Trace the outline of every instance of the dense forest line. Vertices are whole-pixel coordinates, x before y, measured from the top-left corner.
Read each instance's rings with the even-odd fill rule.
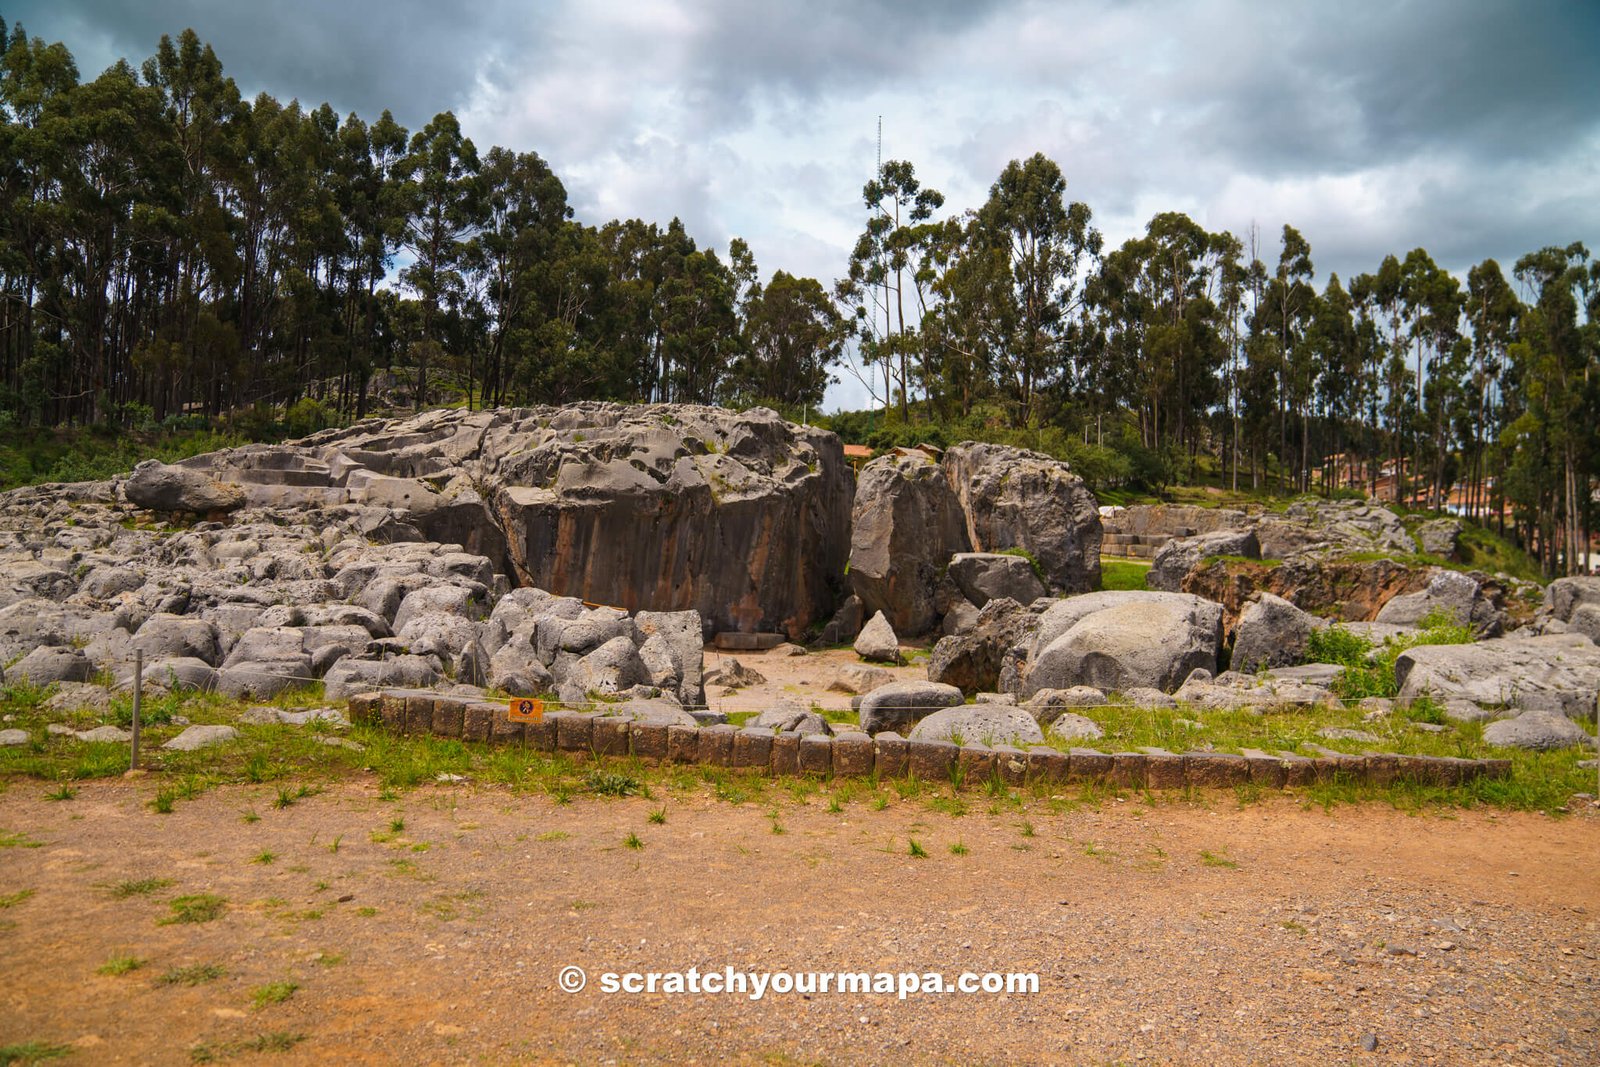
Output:
[[[1590,539],[1593,482],[1600,462],[1600,266],[1581,244],[1530,251],[1507,272],[1489,259],[1458,280],[1419,248],[1317,289],[1310,242],[1286,224],[1266,248],[1257,234],[1210,233],[1182,213],[1159,213],[1139,237],[1107,249],[1087,205],[1069,200],[1061,167],[1041,154],[1006,166],[983,206],[953,214],[907,161],[887,161],[864,189],[863,231],[837,283],[760,271],[741,239],[722,252],[698,246],[680,224],[575,221],[560,179],[537,154],[494,147],[481,154],[447,111],[413,133],[384,113],[372,122],[262,95],[245,101],[210,47],[186,30],[137,69],[124,61],[83,82],[69,50],[0,23],[0,423],[14,425],[208,426],[242,411],[294,411],[296,425],[365,415],[375,381],[418,407],[449,392],[481,404],[607,399],[774,405],[795,415],[819,405],[834,369],[855,370],[881,410],[831,420],[841,432],[881,444],[963,435],[1017,440],[1070,459],[1099,486],[1199,481],[1290,491],[1357,489],[1510,526],[1552,571],[1575,568]]]

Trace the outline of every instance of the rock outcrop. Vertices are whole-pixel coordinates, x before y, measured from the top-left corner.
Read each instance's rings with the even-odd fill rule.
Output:
[[[1310,634],[1327,625],[1326,621],[1301,610],[1292,603],[1270,593],[1261,593],[1258,599],[1245,607],[1239,618],[1230,665],[1235,672],[1250,673],[1262,668],[1293,666],[1303,661]]]
[[[998,690],[1001,673],[1007,653],[1018,646],[1026,644],[1039,624],[1040,616],[1007,597],[988,601],[978,615],[972,626],[961,633],[944,637],[935,645],[928,662],[928,680],[955,686],[968,694]]]
[[[1174,692],[1196,668],[1215,672],[1222,645],[1222,606],[1185,593],[1135,592],[1098,592],[1063,600],[1042,615],[1020,684],[1020,695],[1027,697],[1042,689],[1065,689],[1083,684],[1107,691],[1147,687]]]
[[[429,412],[405,420],[371,420],[284,446],[253,445],[185,460],[179,469],[198,479],[229,484],[253,505],[282,511],[346,505],[360,508],[362,533],[379,541],[430,541],[457,544],[518,584],[632,611],[697,611],[710,630],[781,631],[795,639],[835,609],[848,546],[852,476],[833,434],[790,424],[766,408],[736,413],[706,406],[585,403],[563,407]]]
[[[867,613],[882,611],[900,636],[915,637],[931,631],[950,604],[942,602],[941,585],[953,556],[968,553],[995,553],[1005,549],[1021,549],[1037,562],[1046,588],[1061,594],[1092,590],[1099,582],[1100,519],[1094,497],[1067,465],[1040,454],[1006,446],[966,443],[951,448],[939,461],[919,450],[906,450],[874,460],[862,471],[852,512],[850,580]],[[983,597],[1006,591],[985,592],[975,589]]]
[[[1583,636],[1569,634],[1526,638],[1507,638],[1460,645],[1417,646],[1401,653],[1394,664],[1399,700],[1404,704],[1426,696],[1442,703],[1460,699],[1491,710],[1504,708],[1549,711],[1577,719],[1595,715],[1596,693],[1600,691],[1600,649]]]

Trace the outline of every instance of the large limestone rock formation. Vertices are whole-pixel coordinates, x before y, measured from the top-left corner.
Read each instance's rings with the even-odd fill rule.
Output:
[[[1042,689],[1066,689],[1084,684],[1103,690],[1156,689],[1172,693],[1197,669],[1215,672],[1222,645],[1222,606],[1194,596],[1176,593],[1111,591],[1069,598],[1050,608],[1041,617],[1020,683],[1020,695],[1027,697]]]
[[[1594,715],[1600,683],[1600,649],[1585,637],[1572,634],[1489,640],[1467,645],[1418,646],[1403,652],[1395,662],[1398,698],[1403,704],[1427,695],[1442,703],[1458,700],[1470,701],[1487,710],[1504,708],[1548,711],[1576,719]]]
[[[1012,548],[1024,549],[1039,564],[1045,584],[1057,593],[1087,592],[1098,586],[1100,578],[1099,554],[1103,535],[1097,501],[1081,479],[1066,464],[1035,452],[994,444],[965,442],[948,449],[940,463],[960,507],[972,549],[983,553]]]
[[[876,458],[861,473],[853,504],[849,564],[851,584],[867,615],[882,612],[898,635],[915,636],[928,632],[938,618],[935,594],[936,583],[953,553],[971,550],[958,502],[937,462],[923,452],[913,451]]]
[[[852,587],[868,613],[882,611],[899,634],[913,637],[932,630],[943,613],[940,587],[953,556],[1021,548],[1038,562],[1045,585],[1057,593],[1087,592],[1098,584],[1101,528],[1096,499],[1067,465],[1037,453],[1005,446],[967,443],[953,447],[939,460],[914,449],[876,459],[863,470],[852,511],[850,574]]]
[[[377,541],[434,541],[459,545],[523,585],[631,611],[697,611],[713,630],[782,631],[795,638],[835,607],[847,549],[852,476],[833,434],[789,424],[766,408],[737,414],[707,406],[586,403],[557,408],[431,411],[406,420],[371,420],[284,446],[250,446],[186,460],[181,468],[193,476],[236,487],[254,506],[287,509],[352,505],[360,507],[363,532]]]

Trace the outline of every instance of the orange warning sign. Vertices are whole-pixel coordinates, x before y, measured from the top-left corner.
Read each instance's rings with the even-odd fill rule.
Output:
[[[530,698],[514,698],[509,701],[508,708],[508,720],[515,722],[530,722],[542,719],[544,708],[541,700]]]

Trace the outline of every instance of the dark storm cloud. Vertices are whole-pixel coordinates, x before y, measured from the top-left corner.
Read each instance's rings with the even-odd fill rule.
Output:
[[[247,96],[264,90],[284,100],[294,97],[312,105],[327,101],[343,113],[354,109],[370,119],[387,107],[405,124],[419,126],[438,112],[464,103],[484,62],[522,34],[530,21],[511,12],[509,3],[475,2],[445,5],[433,0],[387,0],[359,3],[298,0],[246,3],[221,3],[204,0],[11,0],[5,13],[9,21],[22,23],[30,35],[67,43],[87,79],[120,57],[138,64],[154,53],[160,38],[191,28],[216,51],[225,69]]]
[[[1221,26],[1174,76],[1158,84],[1167,99],[1199,98],[1191,120],[1196,136],[1210,133],[1245,166],[1288,173],[1363,166],[1402,155],[1438,150],[1493,158],[1541,158],[1595,127],[1600,88],[1600,4],[1437,2],[1326,7],[1309,14],[1297,5],[1278,6],[1254,26]]]

